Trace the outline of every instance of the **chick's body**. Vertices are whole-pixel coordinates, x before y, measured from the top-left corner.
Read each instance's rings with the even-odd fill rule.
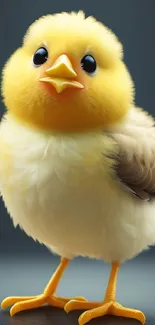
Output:
[[[155,225],[154,211],[155,207],[155,202],[146,204],[146,202],[137,201],[114,177],[112,168],[115,161],[107,158],[115,148],[114,141],[105,134],[100,132],[87,134],[56,135],[44,134],[21,125],[12,118],[7,118],[1,129],[0,140],[3,144],[5,152],[1,152],[3,158],[0,168],[1,190],[15,225],[20,225],[25,231],[29,235],[43,243],[60,255],[69,258],[80,255],[103,259],[109,262],[121,262],[134,256],[154,241]]]
[[[11,309],[12,315],[22,310],[42,306],[45,302],[58,307],[64,307],[67,312],[74,309],[91,309],[91,313],[87,311],[80,316],[79,323],[83,325],[91,319],[110,313],[117,316],[133,317],[144,323],[145,317],[142,312],[123,307],[115,301],[116,281],[118,269],[121,262],[131,258],[155,242],[155,163],[155,135],[154,120],[140,109],[134,107],[133,100],[134,94],[132,81],[123,61],[122,46],[113,33],[90,16],[86,20],[82,12],[69,14],[65,13],[42,18],[31,26],[24,40],[22,47],[15,52],[4,68],[3,81],[3,94],[7,112],[1,124],[0,131],[0,189],[3,199],[15,225],[19,225],[28,235],[44,244],[62,257],[62,261],[42,295],[31,297],[13,297],[5,299],[2,303],[2,308],[15,304]],[[72,300],[55,296],[55,291],[69,260],[77,256],[84,256],[103,259],[112,264],[112,271],[103,303],[91,303],[80,297]]]

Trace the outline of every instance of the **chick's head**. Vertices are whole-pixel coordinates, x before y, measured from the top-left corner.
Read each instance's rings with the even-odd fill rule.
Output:
[[[128,71],[123,61],[123,53],[121,44],[113,33],[106,27],[91,17],[85,18],[84,13],[80,12],[78,13],[64,13],[46,16],[39,19],[30,26],[24,38],[23,45],[11,56],[4,69],[2,86],[4,101],[9,113],[21,121],[52,132],[79,132],[91,130],[98,128],[106,128],[110,125],[123,119],[133,104],[133,84]]]

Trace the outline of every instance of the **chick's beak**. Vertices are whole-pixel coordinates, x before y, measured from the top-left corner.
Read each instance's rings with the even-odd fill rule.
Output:
[[[68,55],[63,54],[54,62],[53,66],[47,69],[46,71],[47,77],[42,78],[38,79],[42,82],[48,83],[53,85],[58,93],[60,93],[66,89],[67,88],[74,88],[83,89],[84,87],[81,83],[73,79],[76,77],[77,77],[77,73],[75,72],[69,59],[67,56]]]

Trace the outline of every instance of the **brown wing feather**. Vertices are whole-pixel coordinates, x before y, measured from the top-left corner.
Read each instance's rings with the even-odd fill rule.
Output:
[[[150,200],[155,194],[155,123],[154,119],[145,112],[138,108],[134,108],[131,113],[126,122],[126,123],[112,130],[108,133],[114,140],[118,147],[118,151],[114,158],[116,163],[115,168],[116,174],[119,179],[133,194],[137,196],[143,200]]]

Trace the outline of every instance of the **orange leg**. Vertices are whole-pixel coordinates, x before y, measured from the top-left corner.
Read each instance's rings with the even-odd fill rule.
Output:
[[[70,311],[79,309],[80,310],[88,310],[83,313],[82,314],[79,319],[79,325],[83,325],[95,318],[106,315],[112,315],[125,317],[129,318],[133,318],[139,320],[143,325],[145,322],[145,318],[144,314],[140,311],[124,307],[117,302],[116,301],[116,288],[117,276],[119,268],[119,264],[117,263],[113,263],[112,265],[112,269],[104,300],[102,303],[83,301],[78,301],[75,299],[68,302],[65,307],[65,311],[68,312]]]
[[[23,297],[9,297],[3,300],[1,305],[2,309],[4,309],[12,305],[14,305],[13,306],[10,311],[11,316],[21,311],[30,309],[37,308],[47,303],[50,305],[61,308],[64,308],[67,302],[71,300],[70,298],[61,298],[54,295],[55,292],[61,278],[65,270],[69,263],[69,260],[63,257],[58,267],[45,289],[43,293],[37,296]],[[84,298],[80,297],[75,297],[76,301],[86,301]]]

